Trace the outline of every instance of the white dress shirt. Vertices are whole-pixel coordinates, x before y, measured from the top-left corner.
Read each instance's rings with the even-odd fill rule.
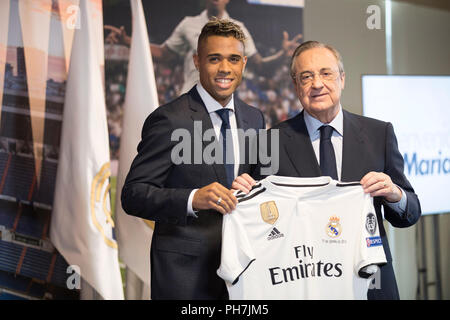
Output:
[[[196,86],[196,88],[201,98],[205,105],[211,119],[212,124],[217,138],[219,140],[222,121],[219,115],[215,111],[225,108],[232,110],[232,112],[229,112],[230,126],[232,134],[233,140],[234,162],[234,176],[236,177],[238,173],[239,167],[239,163],[240,159],[238,138],[237,129],[238,129],[237,124],[235,113],[234,100],[234,96],[233,94],[228,104],[224,107],[211,96],[203,87],[199,82]],[[187,209],[188,215],[196,216],[192,207],[193,196],[198,189],[194,189],[190,194],[188,200]]]
[[[339,181],[341,180],[342,162],[343,138],[343,113],[341,107],[338,113],[334,119],[328,124],[334,129],[331,140],[335,154],[338,179]],[[320,127],[325,124],[320,121],[312,116],[305,110],[304,113],[304,118],[305,122],[312,145],[317,159],[320,166]]]
[[[331,140],[335,154],[338,180],[341,180],[342,164],[343,138],[343,115],[342,108],[340,105],[339,111],[335,118],[328,124],[334,129]],[[320,166],[320,127],[325,124],[323,123],[309,114],[305,109],[304,111],[304,119],[308,132],[317,160]],[[384,202],[395,211],[402,213],[406,210],[407,199],[406,194],[403,189],[399,187],[402,193],[402,197],[400,201],[393,203],[386,201]]]

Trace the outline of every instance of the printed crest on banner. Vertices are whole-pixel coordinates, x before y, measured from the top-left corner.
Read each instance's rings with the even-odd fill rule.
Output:
[[[327,225],[326,226],[326,233],[329,237],[334,238],[338,237],[341,235],[342,231],[342,227],[340,223],[340,218],[336,216],[331,216]]]
[[[111,215],[111,211],[109,203],[109,196],[110,186],[109,179],[111,175],[110,167],[110,163],[106,162],[93,179],[91,186],[90,204],[91,218],[92,223],[101,234],[106,245],[114,249],[118,248],[116,241],[113,239],[111,229],[115,227],[115,225]]]
[[[260,208],[261,214],[263,221],[270,224],[274,224],[277,220],[279,216],[279,214],[275,201],[269,201],[261,204],[260,203]]]
[[[368,213],[366,217],[366,221],[365,225],[366,229],[369,234],[373,235],[376,233],[377,227],[377,220],[375,214],[371,213]]]

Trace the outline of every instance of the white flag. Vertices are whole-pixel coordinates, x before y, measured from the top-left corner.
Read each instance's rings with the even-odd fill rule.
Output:
[[[141,131],[145,119],[158,105],[157,93],[153,67],[150,51],[148,36],[141,0],[131,0],[131,4],[133,20],[132,34],[124,110],[119,160],[119,170],[117,180],[116,204],[117,234],[120,256],[122,260],[146,285],[150,286],[150,248],[153,226],[149,221],[127,215],[122,209],[120,200],[122,187],[133,160],[137,153],[136,149],[141,137]]]
[[[123,299],[123,289],[118,259],[118,247],[113,235],[114,223],[110,216],[109,179],[110,174],[108,132],[103,86],[96,50],[97,44],[93,37],[91,15],[91,1],[80,1],[80,28],[75,31],[66,90],[59,160],[57,172],[55,197],[52,215],[50,235],[52,242],[69,264],[78,266],[82,278],[105,299]]]
[[[29,0],[29,1],[19,1],[19,14],[22,33],[26,70],[31,126],[32,130],[35,170],[38,186],[40,185],[41,172],[42,166],[45,123],[46,97],[46,90],[48,75],[48,52],[50,37],[50,26],[52,7],[52,0]]]
[[[1,116],[3,97],[4,83],[4,79],[6,63],[6,59],[8,43],[9,18],[10,8],[10,1],[9,0],[5,1],[1,1],[0,4],[0,76],[0,125],[1,123]]]

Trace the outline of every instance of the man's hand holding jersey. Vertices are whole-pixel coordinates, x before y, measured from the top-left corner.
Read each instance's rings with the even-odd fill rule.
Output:
[[[215,182],[208,185],[197,190],[193,196],[192,207],[194,211],[203,210],[213,209],[223,214],[229,213],[235,209],[237,202],[237,198],[233,194],[234,191],[228,189],[219,183]]]
[[[384,173],[380,172],[375,172],[371,171],[362,178],[360,182],[363,188],[365,193],[369,193],[373,197],[379,196],[384,198],[387,201],[393,203],[400,201],[402,197],[402,192],[397,185],[394,184],[389,176]]]

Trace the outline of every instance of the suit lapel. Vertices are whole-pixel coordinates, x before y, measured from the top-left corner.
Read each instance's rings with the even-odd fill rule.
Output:
[[[238,129],[242,129],[244,131],[249,130],[250,126],[249,120],[246,113],[245,114],[245,109],[242,105],[242,101],[236,98],[235,97],[234,104],[235,110],[235,114],[237,126]],[[240,163],[239,165],[238,172],[238,176],[242,174],[246,169],[246,164],[244,163]],[[244,148],[242,148],[241,144],[246,142],[238,140],[240,151],[241,152],[245,150],[245,152],[249,152],[248,148],[244,146]],[[240,154],[240,159],[244,159],[243,157],[247,155],[242,155]],[[242,136],[238,134],[238,139],[243,137],[241,137]],[[244,158],[247,159],[243,162],[246,162],[248,158]]]
[[[285,142],[283,144],[286,152],[289,159],[292,163],[297,172],[298,176],[303,177],[312,177],[321,175],[320,167],[316,158],[303,116],[303,112],[302,112],[290,121],[288,121],[288,127],[284,130],[280,130],[280,135],[284,134],[287,139],[280,136],[280,140]],[[283,165],[281,161],[279,165]]]
[[[214,130],[211,119],[203,102],[195,87],[189,91],[190,100],[191,118],[194,122],[198,121],[202,123],[201,130],[194,125],[195,134],[197,134],[201,140],[203,145],[202,152],[212,141],[203,141],[203,135],[206,130]],[[216,175],[218,182],[224,185],[228,182],[227,181],[225,167],[221,164],[214,163],[211,165]],[[202,164],[203,162],[203,154],[199,156],[202,157]]]
[[[242,103],[240,100],[235,98],[234,103],[235,110],[235,114],[237,125],[237,127],[244,130],[244,131],[248,129],[249,127],[249,122],[247,118],[241,103]]]
[[[341,181],[359,181],[363,175],[365,170],[364,165],[367,162],[363,159],[364,155],[360,150],[364,150],[365,140],[365,135],[362,127],[355,117],[350,113],[344,110],[343,111],[343,119],[344,123],[343,130],[343,140],[342,163]]]

